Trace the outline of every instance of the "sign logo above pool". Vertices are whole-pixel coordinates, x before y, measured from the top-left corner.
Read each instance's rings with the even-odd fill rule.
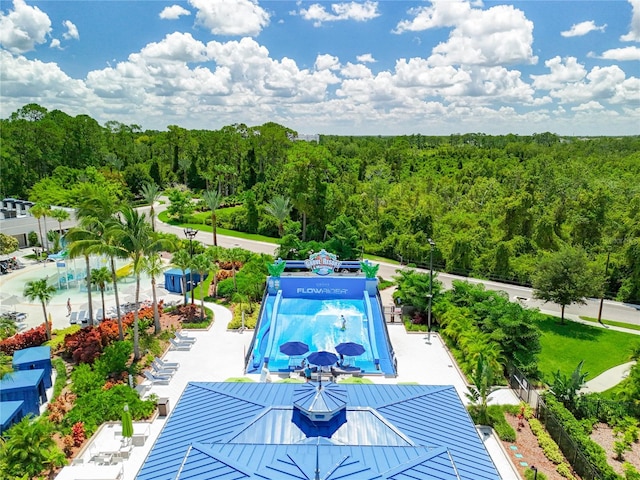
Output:
[[[305,261],[305,266],[313,272],[319,275],[327,275],[340,268],[341,264],[336,255],[328,252],[323,249],[321,251],[313,254]]]

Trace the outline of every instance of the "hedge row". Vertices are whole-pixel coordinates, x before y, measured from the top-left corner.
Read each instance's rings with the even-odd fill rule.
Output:
[[[577,420],[569,410],[565,408],[563,404],[550,395],[545,395],[544,400],[549,412],[560,422],[565,431],[599,473],[604,480],[619,480],[623,478],[616,473],[608,463],[606,451],[589,437],[585,431],[582,423]]]

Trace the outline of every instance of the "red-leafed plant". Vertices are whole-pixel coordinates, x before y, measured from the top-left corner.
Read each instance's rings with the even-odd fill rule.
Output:
[[[13,355],[14,352],[29,347],[39,346],[46,342],[46,331],[44,323],[41,325],[21,333],[18,333],[0,342],[0,351],[7,355]]]
[[[84,442],[86,438],[85,427],[83,422],[76,422],[72,427],[71,435],[72,435],[75,447],[81,446]]]

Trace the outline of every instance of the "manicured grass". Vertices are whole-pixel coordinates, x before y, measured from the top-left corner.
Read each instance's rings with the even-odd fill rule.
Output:
[[[602,322],[606,325],[620,327],[632,330],[636,330],[640,331],[640,325],[632,324],[621,322],[602,319]],[[582,316],[580,316],[581,319],[590,322],[597,323],[597,318]]]
[[[542,332],[541,340],[542,352],[538,355],[540,369],[543,375],[544,380],[551,381],[553,372],[559,371],[570,376],[580,361],[584,360],[582,371],[588,373],[587,380],[595,377],[601,373],[615,366],[629,361],[632,346],[640,342],[640,338],[636,335],[611,330],[569,321],[562,326],[558,317],[544,316],[544,320],[538,324]]]

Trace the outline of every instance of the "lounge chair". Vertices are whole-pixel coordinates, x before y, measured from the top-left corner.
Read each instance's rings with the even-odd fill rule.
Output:
[[[176,370],[172,369],[164,369],[155,365],[152,362],[151,368],[152,366],[152,373],[157,376],[162,377],[172,377]]]
[[[173,374],[178,368],[177,364],[176,366],[169,364],[158,362],[158,361],[154,359],[151,364],[154,369],[158,371],[167,371],[172,373]]]
[[[193,344],[191,342],[187,343],[182,342],[178,341],[175,339],[169,339],[171,346],[170,348],[174,350],[179,350],[183,351],[190,350]]]
[[[78,312],[75,312],[75,311],[71,313],[70,318],[70,324],[75,324],[79,323],[78,318]]]
[[[154,361],[155,363],[165,369],[178,369],[180,365],[178,362],[168,362],[161,359],[155,356]]]
[[[144,376],[153,384],[164,385],[168,385],[171,379],[171,377],[163,376],[158,376],[146,370],[144,372]]]
[[[147,392],[150,387],[150,385],[146,383],[142,383],[135,386],[135,389],[141,399],[145,396]]]
[[[187,342],[191,343],[195,343],[197,339],[193,337],[189,337],[188,335],[180,333],[179,331],[176,331],[175,334],[177,340],[181,342],[187,343]]]

